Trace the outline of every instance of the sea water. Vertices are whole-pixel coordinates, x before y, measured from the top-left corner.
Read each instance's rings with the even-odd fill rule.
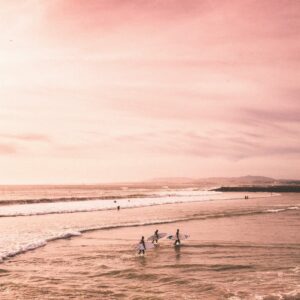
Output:
[[[0,228],[1,284],[0,299],[24,299],[24,295],[31,295],[31,299],[147,299],[207,299],[297,299],[299,286],[300,252],[299,229],[299,197],[295,195],[270,197],[270,194],[253,194],[246,201],[242,194],[218,194],[206,191],[176,190],[153,194],[149,197],[114,199],[32,204],[1,206]],[[192,237],[176,250],[170,241],[161,241],[160,246],[146,254],[144,260],[136,256],[135,246],[142,235],[152,235],[156,227],[173,235],[178,226]],[[120,205],[122,210],[116,211],[116,205]]]

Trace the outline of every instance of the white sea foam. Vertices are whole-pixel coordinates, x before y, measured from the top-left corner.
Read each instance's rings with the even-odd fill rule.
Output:
[[[10,257],[13,257],[19,254],[25,253],[26,252],[31,251],[44,246],[49,242],[60,239],[63,239],[81,235],[81,232],[71,231],[65,231],[52,236],[44,239],[40,239],[19,245],[18,247],[9,251],[3,253],[1,254],[0,252],[0,262],[2,262],[6,259]]]
[[[300,272],[300,266],[297,266],[293,268],[292,271],[293,272],[297,274],[299,274]]]
[[[22,245],[21,245],[16,249],[10,250],[12,251],[5,252],[0,256],[0,260],[2,261],[7,258],[15,256],[19,254],[39,248],[44,246],[48,243],[47,242],[46,240],[38,240]]]
[[[255,300],[265,300],[265,299],[283,300],[287,299],[292,300],[296,300],[300,299],[300,289],[296,289],[289,292],[281,292],[273,293],[270,295],[255,295]]]
[[[15,216],[41,215],[45,214],[60,213],[85,212],[92,211],[116,209],[117,205],[123,208],[128,208],[148,206],[166,204],[197,201],[204,201],[222,198],[222,193],[218,192],[202,191],[177,191],[167,195],[163,192],[159,194],[159,197],[135,198],[100,200],[73,201],[69,202],[44,203],[28,204],[5,206],[0,207],[0,217]]]
[[[298,210],[300,208],[297,206],[292,206],[294,207],[290,207],[287,209],[292,210]]]
[[[165,224],[183,221],[198,219],[214,218],[220,218],[220,213],[215,215],[208,215],[206,216],[198,215],[169,219],[155,219],[144,221],[123,223],[117,224],[104,225],[85,227],[75,230],[67,230],[49,235],[43,239],[34,240],[30,242],[26,242],[22,244],[15,249],[11,250],[7,252],[0,253],[0,263],[7,258],[15,256],[19,254],[39,248],[45,246],[49,242],[54,241],[60,239],[65,239],[78,236],[86,232],[97,230],[101,230],[118,228],[127,227],[132,227],[148,225],[152,225]],[[244,215],[248,215],[260,213],[263,211],[250,211],[242,214]],[[228,214],[228,216],[240,215],[240,212]],[[268,210],[271,211],[278,211],[276,210]],[[226,217],[225,213],[223,216]]]
[[[143,198],[111,200],[96,200],[77,202],[49,203],[29,204],[6,206],[0,206],[0,215],[7,217],[12,216],[22,216],[73,212],[81,212],[101,210],[114,209],[119,205],[123,208],[127,208],[177,203],[201,201],[224,200],[229,199],[228,195],[222,193],[202,191],[189,191],[187,197],[187,190],[177,196],[164,196],[153,198]],[[44,246],[51,241],[78,236],[87,231],[133,226],[139,226],[155,224],[173,223],[173,222],[189,220],[195,218],[205,218],[220,217],[220,213],[215,215],[199,216],[190,216],[177,218],[161,219],[150,219],[131,223],[109,224],[93,225],[78,228],[71,225],[68,229],[64,229],[59,225],[53,227],[53,230],[47,227],[39,228],[22,232],[16,231],[13,236],[11,234],[0,237],[0,261],[12,256]],[[260,194],[261,197],[266,194]],[[11,223],[11,220],[6,221]]]
[[[39,239],[28,242],[21,242],[20,240],[20,245],[8,251],[0,252],[0,262],[2,262],[6,259],[26,252],[31,251],[44,246],[49,242],[61,239],[65,239],[73,237],[79,236],[83,233],[96,230],[101,230],[117,228],[126,227],[131,227],[149,225],[162,224],[171,223],[179,221],[183,221],[190,218],[180,218],[176,219],[171,219],[163,220],[165,219],[152,220],[144,222],[137,222],[109,225],[103,225],[88,227],[84,227],[76,231],[74,230],[68,230],[60,232],[55,234],[51,234],[43,239]]]
[[[280,208],[276,209],[278,208],[274,209],[267,209],[266,212],[272,213],[276,213],[285,211],[290,210],[297,210],[300,208],[297,206],[291,206],[293,207]]]
[[[272,213],[276,213],[288,210],[285,208],[281,208],[283,209],[267,209],[266,212]]]
[[[128,208],[151,206],[156,205],[180,203],[219,200],[229,200],[228,195],[220,192],[208,191],[177,191],[166,195],[166,192],[159,193],[159,196],[143,198],[134,198],[97,200],[76,201],[64,202],[46,203],[26,204],[3,206],[0,207],[0,217],[22,216],[39,215],[59,213],[89,212],[92,211],[107,210],[116,209],[119,205],[121,209]],[[268,194],[260,194],[255,197],[266,197]],[[242,196],[234,196],[240,199]]]

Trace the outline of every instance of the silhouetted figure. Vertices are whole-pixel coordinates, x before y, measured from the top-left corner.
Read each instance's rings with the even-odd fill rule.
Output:
[[[144,238],[144,236],[142,236],[142,237],[139,244],[139,255],[142,254],[144,255],[145,253],[146,248]]]
[[[158,229],[156,229],[154,233],[154,234],[153,238],[152,243],[158,243],[159,236],[158,233]]]
[[[176,239],[174,243],[174,245],[180,245],[181,241],[180,243],[180,236],[179,229],[177,229],[176,234]]]
[[[120,210],[120,206],[117,206],[117,210],[119,211]]]

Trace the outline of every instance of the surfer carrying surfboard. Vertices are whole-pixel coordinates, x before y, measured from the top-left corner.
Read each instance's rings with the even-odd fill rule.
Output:
[[[176,233],[173,235],[169,235],[167,238],[171,240],[175,241],[174,244],[174,246],[181,245],[181,240],[185,240],[189,238],[189,235],[187,234],[183,234],[179,233],[179,229],[177,229]]]
[[[158,243],[159,236],[158,231],[158,229],[156,229],[154,233],[152,243],[155,243],[153,242]]]
[[[139,244],[139,255],[142,254],[144,255],[145,253],[146,247],[144,239],[144,236],[142,236],[142,237]]]
[[[176,235],[176,241],[175,239],[174,245],[180,244],[180,238],[179,229],[177,229],[176,233],[175,237]]]
[[[154,233],[154,234],[147,238],[147,241],[151,241],[151,243],[153,246],[157,244],[158,244],[158,240],[166,236],[168,234],[166,233],[159,233],[158,229],[156,229]],[[146,246],[147,248],[147,243]]]

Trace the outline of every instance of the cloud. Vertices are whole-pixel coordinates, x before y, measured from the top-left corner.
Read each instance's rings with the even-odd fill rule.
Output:
[[[204,132],[173,130],[175,131],[153,132],[149,132],[141,134],[121,136],[115,138],[115,142],[124,149],[132,151],[141,151],[144,153],[155,153],[160,155],[181,156],[187,156],[205,158],[211,158],[216,157],[234,161],[258,157],[271,156],[280,156],[284,155],[297,157],[300,153],[300,144],[294,142],[293,137],[285,136],[285,143],[282,143],[280,139],[277,140],[263,131],[259,134],[251,133],[247,132],[245,133],[233,131],[225,131],[223,132],[217,131],[213,134],[208,135]]]
[[[254,108],[248,109],[243,109],[244,115],[250,119],[253,119],[260,120],[264,122],[278,122],[276,123],[285,122],[293,122],[300,123],[300,108],[288,109],[284,109],[278,110],[280,109],[270,107],[268,110],[264,109],[258,109]]]
[[[37,142],[48,142],[51,140],[49,136],[41,134],[34,134],[30,133],[28,134],[0,134],[0,138],[17,140],[18,141]]]
[[[3,157],[1,165],[6,164],[7,169],[30,166],[33,178],[40,178],[42,163],[45,179],[54,167],[64,169],[60,176],[81,179],[83,170],[90,176],[106,178],[109,168],[112,181],[119,173],[127,179],[130,167],[136,162],[140,166],[135,178],[148,177],[147,173],[169,172],[176,176],[184,168],[199,176],[212,169],[229,175],[242,170],[240,162],[252,158],[251,164],[245,166],[255,169],[263,168],[262,161],[268,160],[268,170],[272,172],[277,161],[285,174],[296,174],[285,166],[289,158],[295,170],[299,163],[300,81],[300,2],[295,0],[228,1],[208,0],[110,0],[56,0],[50,1],[26,0],[20,5],[17,0],[0,3],[1,38],[0,43],[0,97],[1,115],[0,119],[2,154],[18,152],[16,156]],[[32,167],[34,158],[38,160],[36,171]],[[106,168],[101,175],[101,166]],[[55,180],[57,171],[52,173]]]
[[[13,145],[9,144],[0,144],[0,155],[8,155],[15,154],[17,152],[17,148]]]

